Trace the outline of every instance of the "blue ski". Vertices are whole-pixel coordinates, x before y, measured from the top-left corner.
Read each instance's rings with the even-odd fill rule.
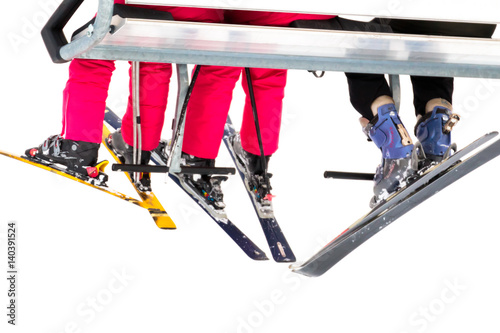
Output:
[[[231,141],[237,134],[231,121],[229,115],[225,126],[223,140],[234,162],[247,191],[263,230],[273,257],[276,262],[295,262],[296,260],[294,255],[274,215],[272,207],[267,207],[264,210],[255,199],[255,197],[245,180],[243,168],[239,162],[232,147]]]

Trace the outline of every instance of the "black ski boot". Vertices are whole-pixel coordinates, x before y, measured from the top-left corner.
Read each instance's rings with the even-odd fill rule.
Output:
[[[168,165],[168,159],[170,146],[168,141],[165,140],[161,140],[156,148],[151,152],[153,156],[153,162],[158,162],[162,161],[165,165]]]
[[[133,147],[127,144],[124,140],[120,129],[115,132],[109,135],[106,141],[108,146],[113,150],[120,159],[122,163],[127,164],[134,164],[133,155]],[[139,183],[136,184],[139,190],[145,192],[151,192],[151,179],[149,173],[140,173]],[[151,152],[142,150],[141,155],[140,164],[144,165],[148,165],[151,157]],[[133,173],[129,173],[129,174],[133,181]]]
[[[100,144],[82,141],[77,141],[64,139],[59,135],[53,135],[44,141],[39,147],[25,150],[26,156],[30,159],[40,163],[49,165],[54,164],[62,166],[66,168],[61,170],[85,180],[90,180],[97,185],[104,185],[108,178],[103,169],[107,165],[107,161],[99,163],[97,161]]]
[[[232,149],[236,157],[236,165],[240,173],[244,175],[245,180],[244,182],[248,192],[252,193],[252,198],[261,210],[261,211],[272,210],[272,203],[271,186],[269,180],[273,174],[267,173],[267,178],[266,180],[264,174],[270,158],[270,156],[265,157],[266,163],[265,167],[262,162],[261,156],[252,154],[244,150],[241,145],[241,139],[239,134],[236,134],[229,139]]]
[[[223,212],[223,211],[226,206],[223,200],[223,193],[221,187],[221,182],[227,180],[228,176],[197,175],[186,174],[179,174],[183,181],[190,187],[196,191],[198,195],[202,197],[207,204],[217,211]],[[215,159],[208,159],[200,158],[187,154],[183,152],[181,158],[181,166],[200,167],[215,167]]]

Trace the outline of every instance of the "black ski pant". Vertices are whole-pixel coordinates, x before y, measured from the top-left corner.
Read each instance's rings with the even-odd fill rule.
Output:
[[[449,36],[490,38],[495,30],[497,25],[426,21],[378,19],[377,23],[389,25],[395,33],[401,33],[433,35]],[[361,115],[371,121],[374,117],[371,110],[371,106],[374,100],[379,97],[385,95],[392,97],[392,93],[388,84],[383,74],[374,74],[346,73],[349,88],[350,100],[353,106]],[[453,88],[454,80],[450,77],[441,77],[411,76],[414,97],[413,101],[416,115],[424,115],[426,104],[429,100],[436,98],[442,98],[452,103]]]

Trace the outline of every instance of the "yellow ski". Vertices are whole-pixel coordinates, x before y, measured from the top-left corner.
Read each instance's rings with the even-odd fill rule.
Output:
[[[0,150],[0,154],[17,160],[37,167],[51,172],[60,175],[64,177],[86,185],[104,192],[126,201],[130,202],[144,208],[148,209],[148,205],[141,201],[121,193],[108,188],[92,184],[91,183],[77,177],[71,175],[57,168],[47,165],[35,162],[23,157]],[[102,167],[100,171],[103,171]]]
[[[162,229],[176,229],[176,226],[171,218],[165,210],[153,192],[144,192],[139,190],[135,185],[128,172],[124,172],[130,182],[133,186],[136,191],[141,198],[143,207],[147,209],[153,218],[157,226]],[[120,159],[116,156],[114,152],[109,148],[105,141],[111,132],[109,130],[104,124],[103,129],[103,144],[113,157],[117,163],[121,163]]]

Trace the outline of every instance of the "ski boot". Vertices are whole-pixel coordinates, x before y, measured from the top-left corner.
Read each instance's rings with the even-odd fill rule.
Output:
[[[157,147],[151,152],[153,156],[153,162],[163,162],[165,166],[166,165],[168,164],[169,151],[170,147],[170,142],[161,139]]]
[[[270,158],[270,156],[265,157],[266,163],[265,167],[262,162],[261,156],[255,155],[248,152],[243,149],[241,143],[241,139],[239,134],[236,134],[229,138],[230,144],[236,158],[236,165],[238,170],[244,177],[245,186],[248,192],[252,194],[252,199],[262,212],[272,211],[272,203],[271,186],[268,179],[272,177],[272,174],[267,173],[267,179],[265,179],[264,174]]]
[[[450,110],[444,107],[436,106],[432,111],[427,113],[419,119],[415,127],[415,134],[422,146],[423,154],[421,154],[419,164],[419,169],[426,168],[440,162],[450,156],[452,150],[456,152],[456,145],[451,143],[451,131],[453,127],[461,118],[456,114],[452,114]]]
[[[28,149],[24,152],[29,159],[39,163],[51,166],[56,165],[62,166],[63,168],[55,167],[58,169],[83,180],[89,181],[93,184],[105,187],[108,176],[104,173],[104,169],[108,162],[104,161],[97,164],[98,152],[100,144],[82,141],[67,140],[58,135],[53,135],[44,141],[39,147]]]
[[[120,159],[121,163],[128,164],[134,164],[133,153],[133,147],[127,144],[124,140],[120,129],[115,132],[109,135],[106,141],[108,147],[112,149]],[[151,179],[149,173],[140,173],[139,177],[139,181],[136,185],[139,190],[143,192],[151,192]],[[140,164],[143,165],[148,165],[151,157],[151,152],[142,150]],[[128,173],[133,181],[135,179],[132,172]]]
[[[378,114],[363,130],[382,152],[382,162],[377,168],[374,179],[374,195],[370,203],[371,208],[375,207],[379,202],[387,198],[393,193],[407,184],[405,183],[417,172],[417,161],[413,143],[408,133],[400,119],[394,104],[387,104],[378,108]]]
[[[199,198],[200,196],[208,206],[207,208],[212,208],[217,214],[224,214],[225,203],[223,201],[223,193],[221,187],[222,181],[226,181],[229,177],[225,176],[201,175],[193,174],[171,174],[174,176],[181,179],[183,183],[192,189]],[[210,159],[200,158],[187,154],[183,152],[181,156],[181,165],[191,167],[215,167],[215,159]]]

